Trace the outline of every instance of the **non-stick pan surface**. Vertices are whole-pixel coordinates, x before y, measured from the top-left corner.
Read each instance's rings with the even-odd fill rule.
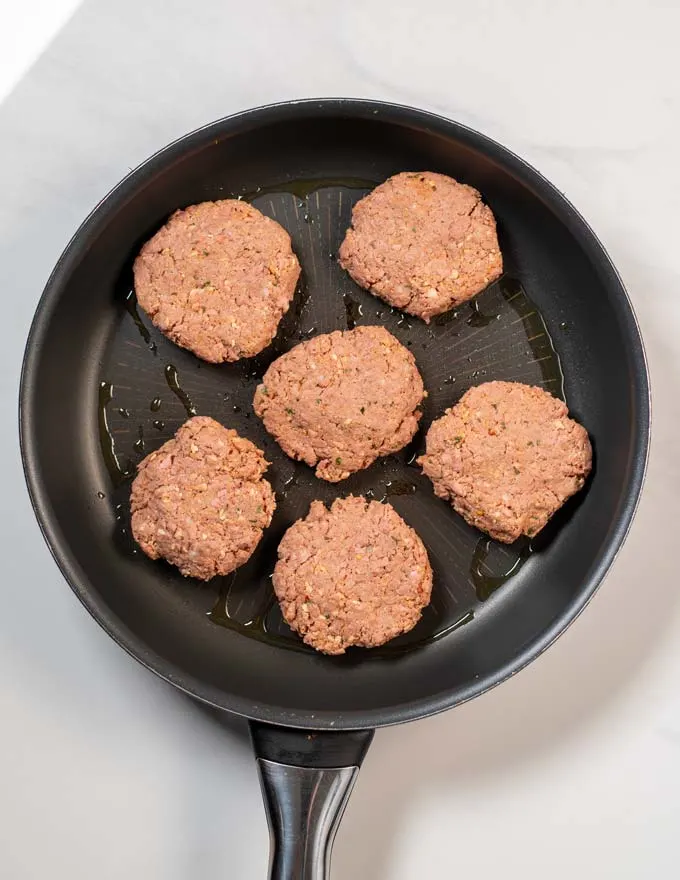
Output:
[[[22,445],[28,482],[37,514],[53,553],[72,588],[107,632],[146,666],[195,697],[255,719],[306,728],[355,729],[407,720],[451,707],[499,682],[529,662],[569,624],[594,592],[626,534],[640,490],[647,455],[649,410],[646,370],[637,326],[620,279],[593,233],[566,200],[534,170],[496,143],[462,126],[416,110],[363,101],[327,100],[266,107],[217,122],[167,147],[127,177],[93,212],[69,245],[47,285],[28,343],[21,394]],[[304,272],[294,303],[272,348],[249,362],[218,366],[203,363],[163,338],[133,305],[131,264],[139,248],[179,206],[226,197],[244,197],[288,228]],[[572,412],[589,430],[595,450],[595,470],[584,491],[567,505],[531,546],[499,547],[469,527],[440,499],[412,462],[430,423],[472,385],[489,379],[512,379],[539,385],[566,398]],[[317,498],[326,501],[351,492],[388,500],[425,540],[434,570],[434,602],[415,631],[381,650],[352,650],[337,659],[314,654],[288,631],[271,599],[271,573],[282,532]],[[284,455],[251,411],[254,388],[271,360],[306,337],[356,324],[382,324],[412,349],[429,391],[420,432],[410,447],[333,487]],[[506,271],[502,279],[454,315],[428,325],[391,310],[356,286],[334,261],[354,203],[375,184],[401,170],[435,170],[479,188],[497,218]],[[231,579],[202,585],[136,552],[128,532],[129,479],[141,457],[167,440],[191,412],[212,416],[265,448],[278,505],[273,523],[251,561]]]

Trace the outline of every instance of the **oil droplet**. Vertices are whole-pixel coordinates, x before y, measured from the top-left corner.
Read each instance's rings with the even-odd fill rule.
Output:
[[[481,537],[478,541],[473,554],[470,567],[470,573],[479,601],[484,602],[511,577],[517,573],[532,553],[532,546],[530,540],[523,538],[504,548],[502,563],[497,560],[500,552],[495,554],[493,568],[500,564],[501,571],[494,572],[488,564],[489,558],[495,548],[500,547],[491,538]]]
[[[103,499],[106,497],[104,492],[99,491],[97,492],[97,496],[99,499]]]
[[[362,305],[348,293],[343,294],[343,298],[346,314],[346,321],[347,329],[351,330],[355,328],[360,317],[363,317]]]
[[[122,417],[126,419],[130,418],[130,413],[128,409],[124,408],[119,408],[118,411],[121,416]]]
[[[160,410],[162,403],[162,399],[159,397],[155,397],[150,403],[150,410],[153,412],[157,412]]]
[[[145,450],[145,444],[143,432],[143,428],[140,424],[138,427],[138,438],[133,445],[134,450],[139,454],[143,454]]]
[[[151,334],[143,322],[139,314],[136,295],[133,289],[130,290],[125,298],[125,308],[132,318],[142,338],[149,349],[155,354],[157,354],[157,347],[151,338]]]
[[[186,392],[181,387],[177,370],[174,365],[168,364],[165,368],[164,372],[167,384],[182,404],[190,417],[195,416],[197,412],[191,400]]]
[[[153,427],[158,430],[161,431],[164,429],[165,425],[164,421],[158,420],[154,420],[152,423]]]
[[[99,386],[98,403],[98,420],[100,444],[104,462],[115,486],[125,481],[131,474],[130,465],[123,467],[118,457],[115,446],[115,440],[108,423],[107,405],[114,399],[114,386],[109,382],[101,381]]]

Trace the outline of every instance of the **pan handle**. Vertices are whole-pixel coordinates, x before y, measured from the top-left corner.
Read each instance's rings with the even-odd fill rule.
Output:
[[[270,880],[328,880],[333,841],[361,764],[375,732],[371,730],[345,732],[305,731],[250,722],[250,731],[256,755],[271,837]]]

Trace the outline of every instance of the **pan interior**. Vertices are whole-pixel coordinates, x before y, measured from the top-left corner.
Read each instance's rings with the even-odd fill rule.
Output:
[[[604,273],[586,233],[575,234],[556,206],[531,187],[530,173],[505,164],[472,134],[451,125],[442,134],[385,115],[380,118],[278,118],[260,127],[217,124],[212,138],[200,132],[192,148],[140,170],[124,198],[114,193],[75,248],[79,251],[55,282],[59,292],[35,371],[31,430],[45,503],[41,514],[55,523],[52,542],[77,590],[117,639],[172,681],[224,707],[288,723],[348,726],[394,720],[395,706],[468,696],[480,681],[494,676],[582,602],[619,517],[636,458],[635,362],[627,343],[624,299]],[[304,271],[294,301],[272,346],[255,359],[219,366],[205,364],[165,339],[135,305],[130,266],[140,246],[178,206],[227,196],[245,198],[288,229]],[[470,386],[495,378],[538,384],[566,400],[593,437],[597,467],[585,491],[568,503],[538,538],[506,547],[487,540],[438,499],[414,462],[430,424]],[[281,534],[317,499],[325,501],[352,493],[389,501],[425,541],[434,570],[433,603],[415,630],[383,648],[329,659],[306,649],[286,626],[272,598],[271,575]],[[413,352],[428,390],[420,431],[410,446],[335,486],[317,479],[308,467],[288,459],[252,412],[253,391],[271,360],[312,335],[369,324],[384,325]],[[376,184],[400,170],[436,170],[478,187],[497,217],[505,274],[472,302],[428,325],[394,310],[356,286],[334,259],[356,202]],[[169,438],[189,414],[210,415],[265,449],[278,506],[272,525],[250,561],[233,576],[204,585],[185,579],[169,566],[146,559],[129,537],[129,482],[139,459]]]
[[[414,460],[423,450],[426,427],[472,385],[493,379],[510,379],[538,385],[563,398],[563,379],[558,355],[539,310],[510,271],[470,303],[427,324],[390,307],[358,287],[336,262],[336,255],[350,221],[352,206],[376,184],[368,181],[294,180],[270,187],[269,193],[228,193],[245,198],[289,230],[295,251],[305,269],[293,304],[272,346],[260,356],[237,364],[213,366],[180,351],[159,332],[136,306],[130,270],[124,270],[115,296],[119,315],[100,375],[100,443],[115,491],[108,493],[118,524],[117,539],[121,552],[137,553],[129,529],[129,481],[142,457],[171,437],[186,418],[194,414],[209,415],[251,439],[266,452],[278,506],[271,530],[248,564],[232,575],[212,582],[218,594],[209,618],[242,634],[290,649],[312,652],[284,623],[270,582],[277,542],[287,527],[307,512],[311,499],[330,502],[337,497],[355,493],[393,504],[405,518],[421,531],[436,573],[437,590],[418,628],[373,653],[385,655],[436,639],[473,620],[477,601],[484,601],[510,576],[516,574],[540,539],[507,547],[485,539],[436,497]],[[311,469],[288,458],[253,414],[252,397],[266,367],[276,356],[314,335],[371,324],[385,326],[414,353],[428,390],[420,432],[403,452],[380,459],[374,466],[336,485],[317,479]],[[173,575],[180,589],[186,586],[179,574]]]

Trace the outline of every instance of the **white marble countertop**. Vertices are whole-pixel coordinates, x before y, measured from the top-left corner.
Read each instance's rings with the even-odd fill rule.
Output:
[[[255,880],[266,877],[267,833],[253,761],[240,724],[215,720],[137,666],[98,629],[65,586],[42,541],[25,493],[19,460],[15,412],[21,353],[36,300],[59,253],[90,208],[130,168],[175,136],[240,108],[293,97],[344,95],[375,97],[430,108],[475,127],[513,148],[558,185],[593,225],[624,277],[641,323],[654,381],[654,437],[647,485],[633,530],[610,576],[584,615],[544,656],[508,683],[474,702],[437,718],[377,733],[336,842],[333,878],[391,880],[468,876],[481,880],[674,877],[680,812],[680,587],[675,545],[680,491],[678,381],[680,377],[679,163],[680,87],[677,64],[680,3],[542,0],[406,3],[372,0],[333,4],[308,0],[184,3],[179,0],[87,0],[68,18],[78,2],[26,0],[17,11],[0,3],[0,170],[0,271],[3,325],[1,392],[3,596],[0,627],[0,875],[10,880],[143,878],[147,880]]]

